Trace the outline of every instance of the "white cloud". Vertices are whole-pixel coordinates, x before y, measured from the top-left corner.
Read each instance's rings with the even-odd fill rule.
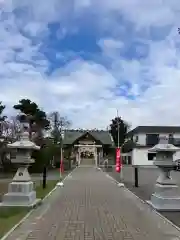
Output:
[[[100,39],[99,43],[98,43],[101,48],[106,56],[112,57],[112,56],[114,57],[120,54],[120,53],[124,46],[124,43],[121,41],[115,39],[109,38],[105,39]]]
[[[27,34],[28,32],[30,36],[33,37],[37,37],[37,36],[42,38],[47,36],[48,34],[48,29],[46,25],[45,25],[41,22],[30,22],[28,23],[24,26],[24,30]]]
[[[177,23],[178,17],[177,11],[180,9],[180,5],[179,1],[160,1],[156,0],[150,1],[131,0],[123,1],[116,0],[108,1],[77,1],[73,8],[67,6],[63,7],[62,1],[53,0],[44,2],[44,1],[22,1],[5,1],[0,3],[8,13],[8,17],[0,22],[0,77],[1,85],[0,100],[4,102],[7,106],[7,112],[12,113],[11,106],[15,104],[20,98],[29,98],[39,104],[47,111],[57,110],[64,115],[66,115],[73,121],[74,127],[85,127],[89,128],[98,127],[106,128],[110,121],[116,114],[117,107],[122,117],[131,122],[133,126],[147,124],[180,124],[180,112],[178,111],[180,99],[180,62],[179,53],[177,47],[180,37],[177,33],[176,27],[172,28],[168,36],[164,39],[158,42],[148,41],[143,38],[139,39],[149,45],[149,53],[146,59],[140,61],[133,59],[125,59],[121,56],[121,52],[126,46],[126,41],[122,39],[122,33],[126,31],[126,26],[120,26],[113,14],[111,13],[115,10],[121,12],[126,19],[132,21],[136,30],[145,27],[148,32],[151,26],[164,26]],[[112,36],[107,37],[100,39],[99,44],[103,51],[103,57],[111,58],[112,69],[107,69],[103,66],[94,62],[90,62],[79,59],[71,62],[63,68],[58,70],[51,76],[46,76],[45,72],[48,68],[49,64],[46,58],[38,52],[39,45],[33,46],[30,40],[21,34],[19,30],[20,27],[32,36],[36,36],[41,39],[48,34],[47,24],[58,19],[59,21],[66,22],[75,9],[74,14],[78,14],[78,9],[90,9],[92,6],[102,18],[101,24],[97,23],[102,27],[108,23],[113,24],[112,32]],[[123,81],[128,81],[131,86],[128,94],[134,96],[136,100],[129,100],[125,97],[117,95],[114,90],[118,88]],[[10,12],[17,6],[28,6],[29,11],[24,15],[16,19]],[[57,58],[65,58],[66,54],[59,53],[55,54]],[[150,86],[147,90],[141,90],[144,85]],[[136,50],[142,53],[144,50],[141,46]],[[21,52],[15,52],[14,49],[21,49]],[[117,37],[113,37],[115,31]],[[67,30],[65,26],[65,30],[65,34]]]
[[[178,21],[179,16],[180,4],[178,0],[170,0],[172,1],[164,0],[166,1],[158,0],[150,0],[152,1],[146,0],[142,1],[140,0],[128,0],[124,1],[120,0],[115,0],[107,1],[101,0],[97,1],[95,0],[91,0],[91,5],[89,6],[93,7],[98,11],[100,11],[100,14],[107,15],[112,18],[114,18],[115,14],[110,14],[114,12],[118,12],[120,13],[124,16],[126,20],[131,21],[136,24],[137,28],[153,26],[164,26],[168,24],[173,24]],[[118,26],[117,22],[116,23]]]

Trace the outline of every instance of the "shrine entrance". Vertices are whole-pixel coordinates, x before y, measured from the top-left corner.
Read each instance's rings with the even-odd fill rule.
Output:
[[[80,157],[80,164],[83,165],[95,165],[95,152],[94,148],[88,145],[88,146],[79,147]]]
[[[78,144],[80,145],[75,145],[75,146],[77,149],[76,157],[76,161],[77,161],[79,165],[84,166],[94,165],[97,166],[98,164],[98,152],[97,148],[102,147],[102,145],[94,145],[96,144],[88,145],[82,145]]]
[[[82,154],[80,154],[81,156],[80,155],[81,159],[84,158],[88,159],[92,159],[96,156],[94,156],[94,152],[89,151],[89,150],[90,149],[86,150],[80,153]]]

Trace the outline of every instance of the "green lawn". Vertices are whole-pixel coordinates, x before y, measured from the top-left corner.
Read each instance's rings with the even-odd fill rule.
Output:
[[[12,208],[8,210],[7,209],[3,211],[0,212],[0,238],[9,230],[16,224],[28,213],[28,209]]]
[[[30,209],[19,208],[17,207],[12,207],[14,208],[4,209],[5,210],[1,209],[0,212],[0,238],[9,230],[23,218],[30,210]],[[37,198],[41,198],[42,199],[55,187],[58,180],[48,180],[47,183],[47,185],[45,189],[42,188],[42,181],[38,182],[35,183],[35,187],[37,195]],[[64,173],[63,178],[68,174],[66,173]]]
[[[49,180],[48,182],[47,180],[47,185],[45,189],[42,188],[42,182],[39,182],[41,183],[37,186],[36,187],[36,194],[37,198],[39,198],[43,199],[56,185],[58,181],[59,180]]]

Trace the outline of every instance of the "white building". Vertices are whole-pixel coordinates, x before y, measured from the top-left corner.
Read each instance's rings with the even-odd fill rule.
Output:
[[[159,142],[159,137],[163,136],[168,138],[170,143],[174,144],[175,146],[180,147],[180,126],[139,126],[129,132],[128,133],[128,138],[124,144],[122,150],[124,153],[122,154],[124,163],[125,162],[134,165],[153,165],[153,159],[156,155],[152,153],[148,153],[148,149],[152,148],[155,145]],[[180,151],[175,154],[174,155],[174,160],[176,160],[180,159]]]

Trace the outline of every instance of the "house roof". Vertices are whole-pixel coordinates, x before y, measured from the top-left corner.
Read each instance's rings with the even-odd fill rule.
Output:
[[[134,130],[129,131],[127,135],[130,136],[136,133],[180,133],[180,126],[139,126],[133,129]]]
[[[108,131],[98,130],[66,130],[64,134],[64,139],[63,143],[66,145],[70,145],[72,144],[79,138],[85,134],[88,133],[97,140],[99,140],[102,144],[107,145],[112,145],[114,144],[111,136],[109,132]]]

